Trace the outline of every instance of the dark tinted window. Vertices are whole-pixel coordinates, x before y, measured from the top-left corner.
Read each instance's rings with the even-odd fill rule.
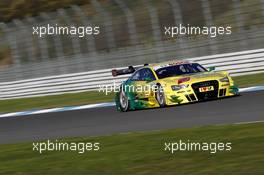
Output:
[[[136,81],[140,81],[153,80],[151,81],[155,80],[155,77],[152,71],[148,68],[145,68],[141,69],[134,73],[134,74],[131,78],[131,80]]]
[[[194,64],[187,64],[177,65],[169,66],[161,68],[160,68],[155,71],[159,79],[160,79],[173,76],[177,76],[186,74],[190,74],[195,73],[208,71],[205,68],[200,65],[196,63],[192,63]]]

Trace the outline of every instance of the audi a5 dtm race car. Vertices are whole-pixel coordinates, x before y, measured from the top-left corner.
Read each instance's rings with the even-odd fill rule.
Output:
[[[128,74],[132,74],[129,78],[120,85],[118,92],[115,96],[115,100],[117,109],[124,112],[131,110],[150,108],[162,107],[201,101],[220,98],[230,96],[234,96],[239,94],[238,88],[234,83],[232,79],[226,71],[216,72],[214,66],[207,69],[200,65],[200,64],[187,61],[172,61],[164,63],[153,64],[135,67],[131,66],[125,69],[115,70],[117,69],[112,70],[113,77]]]

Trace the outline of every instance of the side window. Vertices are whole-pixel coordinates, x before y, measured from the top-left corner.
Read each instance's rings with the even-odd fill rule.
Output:
[[[207,71],[200,65],[198,64],[196,65],[198,70],[200,71],[198,72],[202,72]]]
[[[148,68],[143,68],[145,69],[138,70],[131,78],[131,80],[136,81],[146,81],[146,79],[153,81],[157,79],[155,77],[154,75],[150,69]]]
[[[133,74],[135,75],[132,75],[131,80],[135,81],[139,81],[140,79],[140,71],[138,71]]]
[[[146,69],[142,69],[142,76],[141,76],[143,81],[147,80],[145,79],[153,81],[156,80],[156,79],[153,73],[149,68],[144,68]]]

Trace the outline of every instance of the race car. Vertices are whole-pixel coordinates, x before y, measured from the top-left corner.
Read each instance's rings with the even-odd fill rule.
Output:
[[[115,101],[117,110],[125,112],[131,110],[161,107],[190,103],[226,97],[239,95],[239,90],[230,76],[227,71],[222,71],[216,72],[214,67],[205,68],[201,65],[197,63],[183,60],[184,61],[172,61],[155,64],[146,64],[143,66],[138,66],[136,67],[130,66],[124,69],[116,69],[112,70],[112,74],[114,77],[128,74],[133,74],[125,81],[123,81],[115,95]]]

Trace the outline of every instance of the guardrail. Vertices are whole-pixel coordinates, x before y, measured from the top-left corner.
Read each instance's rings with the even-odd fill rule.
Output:
[[[128,77],[128,75],[116,77],[112,77],[111,73],[111,69],[105,69],[103,70],[93,71],[55,76],[46,77],[16,81],[0,83],[0,99],[2,100],[6,99],[31,97],[51,95],[76,92],[91,91],[99,89],[99,85],[112,85],[114,81],[116,83],[120,83]],[[208,56],[198,57],[188,59],[188,60],[198,62],[206,67],[215,66],[217,71],[226,70],[233,76],[264,72],[264,49],[259,49],[253,50],[231,53]]]

